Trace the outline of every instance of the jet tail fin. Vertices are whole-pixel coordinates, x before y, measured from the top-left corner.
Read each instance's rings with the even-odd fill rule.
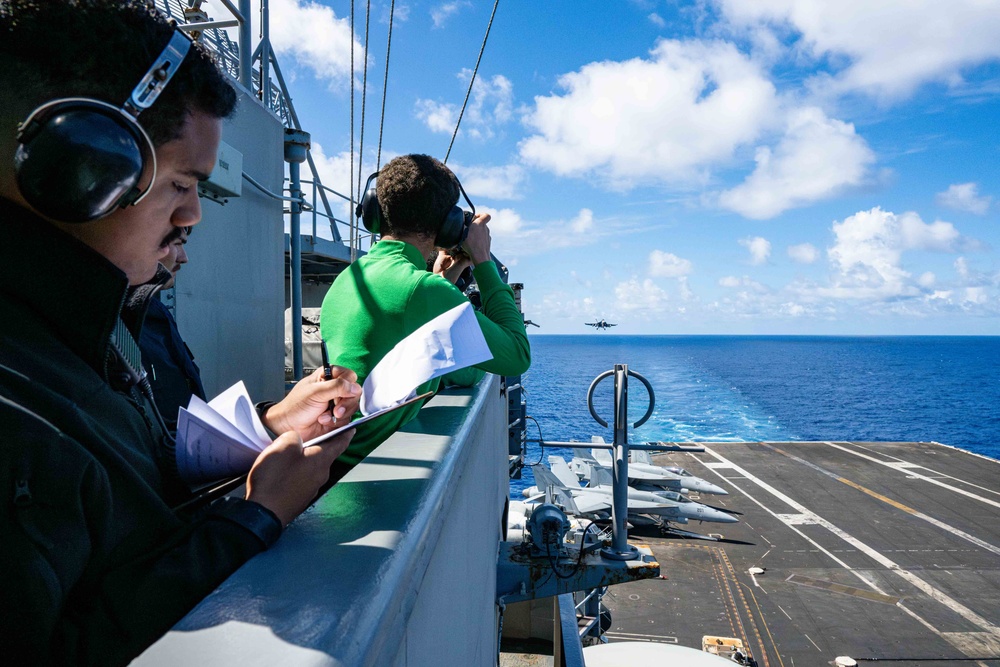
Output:
[[[532,465],[532,470],[539,490],[546,489],[551,486],[560,489],[566,487],[549,469],[542,465]]]
[[[651,456],[648,450],[630,450],[630,462],[632,463],[653,465],[652,464]]]
[[[606,468],[599,466],[591,466],[590,487],[605,486],[613,486],[613,477],[610,471]]]
[[[549,456],[549,462],[552,474],[562,483],[562,486],[569,488],[579,487],[579,482],[576,474],[571,471],[565,460],[558,456]]]

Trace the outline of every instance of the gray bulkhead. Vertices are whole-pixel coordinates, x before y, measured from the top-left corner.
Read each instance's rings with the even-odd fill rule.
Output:
[[[277,400],[284,395],[284,346],[283,313],[285,305],[285,269],[283,203],[244,183],[241,195],[220,204],[202,197],[203,217],[186,246],[190,262],[180,270],[174,290],[174,307],[179,329],[196,358],[208,396],[212,397],[242,378],[253,400]],[[239,103],[235,116],[224,123],[223,141],[243,153],[242,170],[272,192],[282,193],[284,175],[282,122],[255,98],[238,86]]]

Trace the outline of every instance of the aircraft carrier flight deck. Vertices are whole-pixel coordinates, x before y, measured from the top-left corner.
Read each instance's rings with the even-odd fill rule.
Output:
[[[655,454],[655,464],[677,465],[728,490],[729,496],[690,496],[695,500],[740,513],[738,524],[691,524],[681,528],[724,537],[717,542],[660,535],[655,529],[632,529],[629,541],[649,544],[660,563],[662,578],[610,587],[604,601],[612,614],[609,641],[655,641],[700,648],[705,634],[740,638],[760,667],[810,667],[833,664],[838,655],[850,657],[859,665],[874,664],[931,666],[974,665],[1000,666],[1000,462],[935,443],[795,442],[705,443],[705,452]]]

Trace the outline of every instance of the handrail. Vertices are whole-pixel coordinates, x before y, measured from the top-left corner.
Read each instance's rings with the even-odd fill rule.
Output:
[[[249,562],[132,664],[143,666],[190,664],[248,667],[278,664],[302,667],[371,667],[389,664],[449,664],[487,667],[495,663],[497,545],[501,538],[500,524],[507,495],[505,406],[496,376],[489,375],[474,388],[445,391],[433,398],[410,423],[375,450],[310,509],[293,522],[279,542]],[[441,613],[447,613],[447,624],[440,623]]]
[[[264,194],[269,197],[276,200],[287,201],[302,204],[306,203],[304,199],[300,197],[285,197],[272,192],[255,180],[245,172],[243,172],[242,177]]]

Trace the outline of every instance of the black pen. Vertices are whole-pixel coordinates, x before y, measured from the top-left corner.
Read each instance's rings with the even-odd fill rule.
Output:
[[[332,368],[329,362],[328,352],[325,340],[321,340],[321,348],[322,360],[324,371],[324,380],[328,381],[333,379],[332,372]],[[337,418],[334,414],[335,402],[336,401],[332,400],[329,403],[329,411],[332,417]]]

